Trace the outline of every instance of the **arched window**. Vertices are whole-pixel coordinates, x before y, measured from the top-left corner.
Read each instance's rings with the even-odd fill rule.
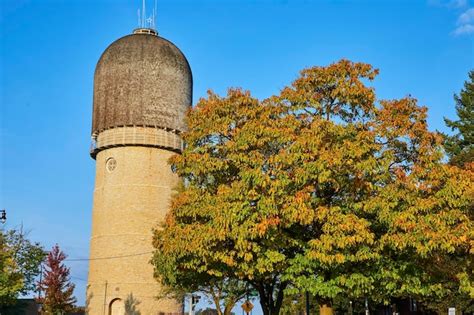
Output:
[[[109,305],[109,315],[125,315],[125,308],[122,299],[118,298],[116,298],[111,301]]]

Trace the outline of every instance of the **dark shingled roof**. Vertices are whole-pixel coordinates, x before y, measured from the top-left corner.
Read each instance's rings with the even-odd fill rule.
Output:
[[[184,115],[192,103],[192,75],[190,67],[185,57],[177,47],[167,40],[158,36],[150,34],[133,34],[121,38],[110,45],[101,56],[96,67],[94,79],[93,119],[92,132],[97,133],[103,130],[115,127],[131,125],[156,126],[181,131],[185,130]]]

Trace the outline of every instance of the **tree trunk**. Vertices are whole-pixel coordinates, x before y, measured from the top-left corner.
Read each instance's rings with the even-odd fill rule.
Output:
[[[225,305],[224,314],[225,315],[230,315],[232,314],[232,310],[235,305],[236,302],[229,302],[229,303]]]
[[[220,294],[216,294],[212,288],[210,291],[210,292],[214,302],[218,315],[223,315],[221,308],[220,301]]]
[[[334,313],[332,306],[329,304],[323,304],[319,306],[320,314],[321,315],[333,315]]]
[[[262,309],[264,315],[279,315],[283,300],[284,294],[284,290],[288,283],[281,283],[278,285],[274,285],[276,284],[270,285],[261,283],[256,287],[260,297],[260,302]],[[276,299],[273,298],[273,294],[277,289]]]

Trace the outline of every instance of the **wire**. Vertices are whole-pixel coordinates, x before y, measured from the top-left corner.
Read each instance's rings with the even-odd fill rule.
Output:
[[[71,279],[73,279],[86,282],[88,281],[84,279],[78,277],[70,276]]]
[[[93,258],[82,258],[66,259],[63,261],[70,261],[68,262],[79,261],[84,261],[101,260],[114,259],[128,257],[139,256],[153,253],[153,251],[147,251],[149,252],[145,252],[139,253],[126,255],[116,256],[103,257]]]

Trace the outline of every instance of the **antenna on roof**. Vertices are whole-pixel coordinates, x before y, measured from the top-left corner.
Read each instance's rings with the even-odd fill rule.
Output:
[[[138,29],[135,30],[134,33],[147,34],[152,34],[157,35],[156,28],[157,5],[157,0],[154,0],[154,6],[151,11],[151,15],[149,16],[146,15],[146,4],[147,0],[142,0],[142,8],[137,10],[138,18]]]
[[[154,3],[153,21],[153,27],[156,31],[157,26],[156,28],[156,24],[157,8],[157,0],[155,0]]]
[[[140,9],[137,10],[138,20],[138,25],[136,26],[141,27],[141,18]]]
[[[142,0],[142,28],[146,28],[146,0]]]

